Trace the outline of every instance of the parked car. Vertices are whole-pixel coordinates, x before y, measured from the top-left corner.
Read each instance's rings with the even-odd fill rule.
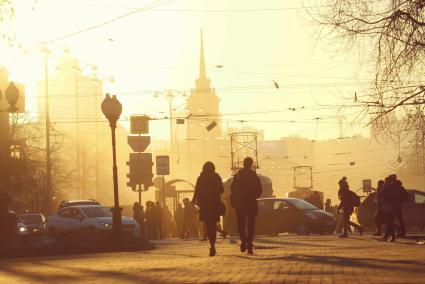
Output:
[[[66,207],[77,205],[100,205],[99,202],[96,201],[92,199],[87,199],[89,200],[65,200],[60,203],[58,210],[59,210]]]
[[[295,198],[266,198],[257,200],[258,204],[259,212],[256,223],[256,230],[257,234],[275,234],[287,232],[294,232],[298,234],[321,233],[319,234],[334,233],[336,223],[335,218],[332,214],[320,209],[303,200]]]
[[[413,189],[407,189],[408,195],[408,202],[403,203],[402,207],[406,230],[412,230],[416,228],[423,231],[425,227],[425,192]],[[375,200],[376,192],[372,192],[362,201],[357,211],[357,218],[359,222],[362,226],[371,228],[375,227],[374,220],[374,216],[376,209],[376,204]]]
[[[18,217],[21,222],[25,225],[28,230],[29,235],[30,234],[35,234],[40,233],[43,231],[45,220],[46,220],[43,214],[39,213],[34,213],[36,214],[22,214]]]
[[[110,208],[99,205],[75,205],[73,206],[69,206],[61,209],[56,213],[48,217],[46,221],[46,229],[48,234],[54,235],[73,232],[105,232],[112,229],[112,213]],[[140,236],[140,228],[136,221],[130,218],[122,216],[122,229],[124,233],[128,233],[136,236]]]

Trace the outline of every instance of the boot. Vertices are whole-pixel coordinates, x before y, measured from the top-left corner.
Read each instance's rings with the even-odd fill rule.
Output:
[[[246,242],[241,242],[240,246],[240,250],[241,252],[245,252],[246,250]]]
[[[216,255],[216,251],[215,247],[211,247],[210,250],[209,256],[211,257]]]
[[[253,253],[253,244],[251,243],[249,243],[247,247],[247,253],[252,255]]]

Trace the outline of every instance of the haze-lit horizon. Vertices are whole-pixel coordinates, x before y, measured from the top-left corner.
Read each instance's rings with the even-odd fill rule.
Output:
[[[340,136],[335,105],[350,105],[356,91],[360,96],[368,87],[367,73],[353,53],[337,54],[331,50],[329,43],[318,42],[311,36],[315,29],[307,19],[301,1],[269,1],[249,4],[244,1],[166,1],[156,7],[121,19],[107,25],[47,44],[52,53],[49,63],[49,71],[53,70],[64,49],[68,48],[73,56],[81,62],[82,69],[89,73],[92,65],[97,65],[99,77],[114,78],[115,83],[110,83],[106,79],[104,91],[117,95],[124,107],[123,124],[128,127],[126,120],[130,114],[147,114],[157,118],[169,115],[165,97],[154,98],[155,93],[165,94],[169,90],[178,95],[191,93],[199,68],[200,30],[203,30],[207,74],[220,99],[223,127],[252,127],[265,131],[265,139],[278,139],[285,136],[295,135],[312,139],[332,139]],[[13,80],[24,83],[27,87],[27,107],[33,115],[36,110],[35,93],[37,80],[42,79],[43,59],[37,43],[52,40],[148,5],[149,1],[79,1],[61,2],[46,0],[37,2],[34,8],[24,5],[17,7],[16,16],[10,28],[23,48],[9,48],[3,45],[0,50],[8,57],[4,61]],[[368,128],[359,123],[366,120],[354,120],[362,108],[344,108],[343,136],[368,135]],[[168,121],[153,121],[150,131],[154,139],[168,139]],[[184,115],[185,100],[180,95],[175,99],[176,115]],[[279,85],[279,89],[275,88],[274,81]]]

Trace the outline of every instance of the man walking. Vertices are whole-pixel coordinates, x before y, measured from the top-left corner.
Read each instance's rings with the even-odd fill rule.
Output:
[[[260,197],[262,193],[261,183],[256,173],[252,168],[253,163],[253,159],[249,157],[244,159],[243,166],[244,166],[234,177],[231,187],[231,205],[236,209],[238,227],[241,243],[240,248],[241,252],[245,252],[247,249],[249,254],[253,254],[253,242],[255,226],[255,218],[258,213],[257,201],[256,199]],[[245,231],[246,222],[247,224],[247,234]]]
[[[358,195],[349,189],[349,186],[345,176],[339,182],[340,187],[338,192],[341,202],[338,208],[338,214],[342,209],[343,213],[343,217],[342,219],[343,223],[344,231],[340,238],[347,238],[348,236],[349,227],[352,226],[356,228],[360,235],[364,234],[363,233],[363,227],[350,221],[351,216],[354,211],[354,207],[360,206],[360,199]]]

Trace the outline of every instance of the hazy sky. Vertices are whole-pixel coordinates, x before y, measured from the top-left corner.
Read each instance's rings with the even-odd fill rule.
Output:
[[[355,91],[360,96],[365,94],[371,77],[355,52],[336,53],[328,40],[318,42],[315,38],[317,27],[310,22],[303,6],[320,5],[320,1],[276,0],[178,0],[172,1],[120,0],[39,0],[33,5],[29,5],[34,1],[19,1],[14,22],[1,29],[14,33],[24,48],[11,48],[2,43],[0,49],[0,63],[8,66],[12,79],[28,84],[28,97],[34,98],[35,82],[42,77],[43,65],[38,43],[62,37],[152,4],[157,6],[120,19],[104,26],[53,42],[48,45],[53,52],[50,64],[52,70],[64,47],[68,47],[73,55],[82,60],[84,69],[95,63],[103,76],[114,76],[115,84],[105,84],[105,91],[111,91],[117,95],[124,105],[124,117],[133,113],[144,113],[161,117],[168,110],[165,98],[154,99],[152,94],[156,91],[164,93],[170,88],[179,94],[190,92],[198,72],[199,60],[200,30],[203,29],[207,72],[220,98],[224,126],[241,126],[240,120],[244,120],[243,125],[264,129],[266,138],[274,139],[293,134],[315,139],[338,137],[337,111],[334,105],[352,105]],[[367,129],[357,122],[350,124],[362,108],[345,108],[344,137],[356,134],[367,134]],[[168,138],[167,123],[163,121],[151,124],[153,138]],[[184,101],[180,97],[176,100],[177,110],[184,110]],[[35,111],[33,100],[29,99],[28,108]],[[280,89],[274,89],[273,80],[279,84]],[[296,112],[287,110],[296,107]]]

